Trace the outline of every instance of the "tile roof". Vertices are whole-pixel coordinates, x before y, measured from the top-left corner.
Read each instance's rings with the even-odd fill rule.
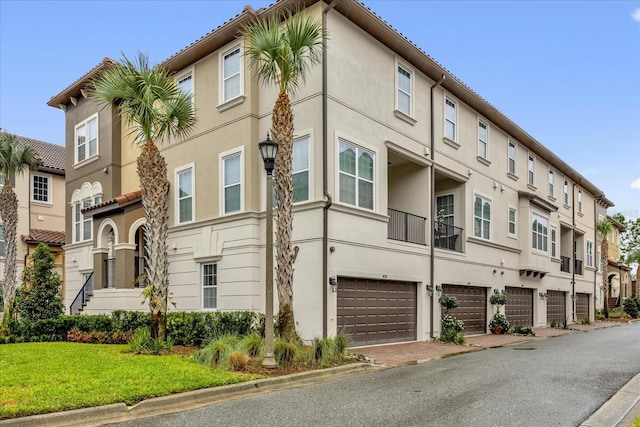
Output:
[[[124,194],[98,204],[90,206],[81,210],[83,214],[90,211],[96,210],[103,207],[112,205],[116,204],[121,205],[128,204],[132,202],[136,201],[142,198],[142,190],[136,190],[136,191]]]
[[[31,242],[44,243],[52,245],[60,245],[60,246],[65,244],[65,233],[60,231],[56,231],[35,229],[31,229],[29,235],[22,235],[21,238],[23,242]]]
[[[32,146],[42,161],[42,167],[64,173],[65,169],[65,147],[60,145],[49,143],[18,135],[16,135],[19,144]]]

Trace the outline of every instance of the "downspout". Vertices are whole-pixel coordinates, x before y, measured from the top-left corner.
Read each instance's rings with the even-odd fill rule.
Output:
[[[435,253],[434,249],[435,241],[434,229],[435,225],[434,219],[436,218],[435,193],[435,141],[434,118],[434,89],[438,86],[442,84],[446,76],[442,74],[441,79],[432,85],[430,89],[430,155],[432,161],[430,175],[430,197],[432,214],[429,220],[431,222],[430,233],[430,284],[432,288],[430,299],[430,338],[435,339],[434,335],[435,309],[435,295],[436,291],[435,282]]]
[[[572,321],[575,322],[575,306],[576,302],[575,285],[575,273],[577,262],[576,264],[577,256],[576,243],[575,238],[576,234],[575,229],[576,225],[575,214],[575,205],[576,199],[575,190],[576,184],[581,184],[581,179],[576,183],[575,181],[572,185],[572,241],[573,249],[572,247],[574,265],[572,269],[572,279],[571,283],[572,287],[571,294],[571,298],[572,302],[571,307],[572,312],[571,315]],[[584,262],[583,264],[583,275],[584,273]]]
[[[322,154],[323,194],[326,200],[323,210],[323,226],[322,247],[323,251],[322,260],[322,269],[323,273],[322,282],[323,308],[323,337],[327,337],[328,321],[328,296],[327,292],[328,276],[328,211],[332,204],[332,198],[328,190],[328,125],[327,121],[328,109],[328,96],[327,89],[328,85],[327,76],[327,29],[327,14],[334,6],[337,0],[333,0],[323,11],[322,18],[323,39],[322,52],[322,146],[323,153]]]
[[[601,195],[595,198],[594,203],[593,209],[594,213],[594,241],[593,239],[594,245],[593,252],[594,262],[594,266],[596,266],[596,272],[594,272],[593,285],[593,311],[594,315],[593,319],[595,323],[595,316],[597,301],[596,297],[597,291],[597,272],[599,268],[600,261],[596,259],[596,255],[598,252],[596,248],[598,243],[597,238],[598,235],[597,230],[597,209],[598,201],[603,197],[603,193]]]

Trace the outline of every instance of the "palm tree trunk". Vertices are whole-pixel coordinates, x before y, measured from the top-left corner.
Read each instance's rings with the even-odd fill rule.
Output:
[[[608,307],[608,288],[609,288],[607,276],[608,266],[608,242],[606,236],[604,236],[601,245],[601,259],[602,271],[601,276],[602,282],[601,287],[603,291],[604,299],[603,311],[605,318],[609,318]]]
[[[293,192],[292,169],[293,131],[293,115],[289,98],[286,92],[281,92],[274,106],[272,122],[272,132],[275,140],[279,145],[276,161],[275,177],[277,208],[277,285],[279,305],[278,321],[280,335],[286,339],[295,338],[296,334],[293,307],[293,263],[291,239],[292,235],[292,206]]]
[[[8,323],[13,314],[15,292],[17,287],[16,274],[17,244],[16,240],[18,216],[18,202],[17,197],[11,185],[6,183],[0,191],[0,215],[3,221],[5,244],[5,274],[3,287],[4,305],[4,312],[2,324],[0,327],[0,336],[6,336],[9,334]]]
[[[158,148],[150,139],[145,144],[140,155],[137,160],[137,171],[139,176],[142,195],[142,203],[145,213],[145,254],[146,264],[145,271],[147,275],[148,286],[151,286],[149,298],[149,303],[151,314],[151,321],[150,325],[152,337],[166,340],[166,316],[168,297],[168,268],[167,249],[168,227],[168,202],[169,182],[167,178],[167,165]]]

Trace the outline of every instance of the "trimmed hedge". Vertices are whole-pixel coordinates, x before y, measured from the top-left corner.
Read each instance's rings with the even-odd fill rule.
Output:
[[[33,322],[25,320],[11,320],[9,326],[11,333],[9,337],[0,337],[0,343],[52,341],[67,341],[69,336],[99,336],[101,341],[110,342],[116,342],[121,340],[113,338],[131,334],[138,329],[150,325],[150,313],[132,311],[116,310],[110,315],[64,315],[57,318],[37,321]],[[264,315],[248,311],[240,312],[167,312],[167,332],[173,343],[179,345],[200,346],[217,337],[228,335],[244,336],[256,331],[264,336],[264,329],[265,319]],[[75,331],[70,335],[71,330]]]

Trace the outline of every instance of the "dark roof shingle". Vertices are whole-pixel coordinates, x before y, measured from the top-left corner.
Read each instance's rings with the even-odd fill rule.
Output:
[[[52,245],[60,246],[65,244],[65,233],[60,231],[56,231],[35,229],[31,229],[29,235],[21,235],[23,242],[33,242],[44,243]]]
[[[19,144],[32,146],[42,161],[42,167],[55,171],[58,171],[64,174],[65,168],[65,147],[60,145],[49,143],[18,135],[16,135]]]

